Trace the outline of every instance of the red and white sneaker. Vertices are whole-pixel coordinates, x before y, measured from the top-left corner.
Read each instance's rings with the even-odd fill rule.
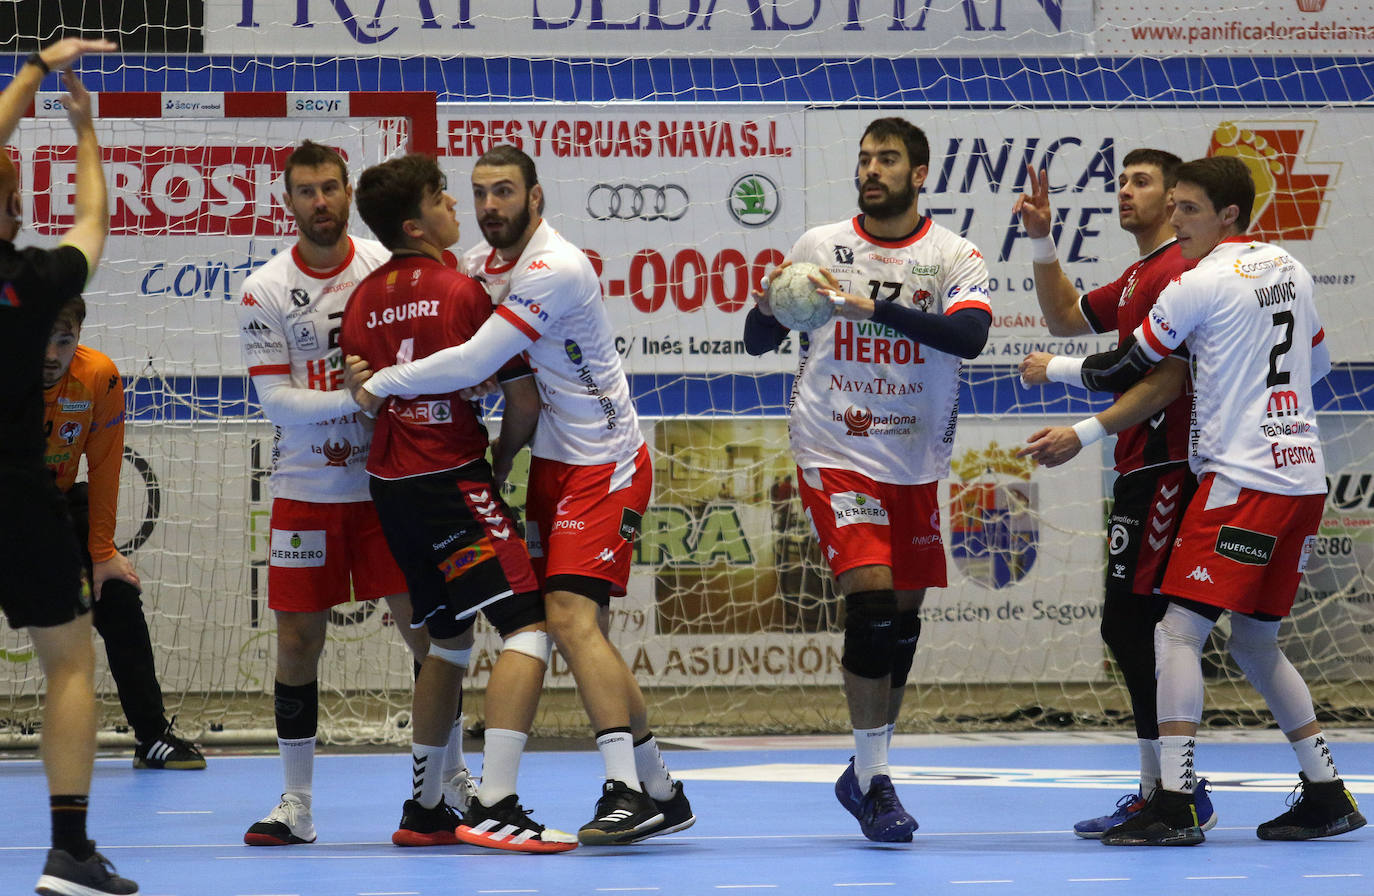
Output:
[[[553,853],[569,851],[578,846],[577,836],[543,826],[534,821],[518,801],[517,795],[511,794],[489,807],[483,804],[479,798],[474,798],[455,833],[459,841],[477,846],[526,853]]]

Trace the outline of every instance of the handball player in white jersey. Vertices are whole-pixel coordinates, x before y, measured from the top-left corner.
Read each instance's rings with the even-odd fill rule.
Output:
[[[391,256],[380,243],[347,234],[352,191],[345,161],[334,149],[306,139],[286,158],[284,203],[297,220],[298,240],[252,273],[244,282],[238,312],[240,336],[248,370],[264,412],[275,428],[269,487],[273,496],[267,600],[276,617],[275,724],[284,770],[284,787],[279,805],[244,834],[248,845],[273,846],[309,843],[317,839],[311,811],[318,712],[318,664],[325,644],[330,608],[352,600],[369,601],[384,598],[418,664],[428,652],[428,634],[405,624],[412,616],[405,581],[389,550],[369,494],[365,467],[373,430],[346,389],[338,337],[345,304],[355,285]],[[451,758],[452,774],[462,778],[461,760]],[[465,792],[472,790],[465,778],[454,784]]]
[[[1178,394],[1179,381],[1154,367],[1184,346],[1191,357],[1194,385],[1190,464],[1199,479],[1199,489],[1185,512],[1161,587],[1171,604],[1155,631],[1162,780],[1142,811],[1104,833],[1102,843],[1117,846],[1195,845],[1205,840],[1195,799],[1194,745],[1205,696],[1200,654],[1220,614],[1230,612],[1229,652],[1269,707],[1298,759],[1301,777],[1286,812],[1258,826],[1256,835],[1265,840],[1303,840],[1336,835],[1364,826],[1366,820],[1340,778],[1318,723],[1307,685],[1276,643],[1280,621],[1289,613],[1323,513],[1327,485],[1312,386],[1330,371],[1329,353],[1313,299],[1314,283],[1306,268],[1280,247],[1245,238],[1256,192],[1249,171],[1238,158],[1214,157],[1189,162],[1178,168],[1173,223],[1183,256],[1200,261],[1168,285],[1142,324],[1117,349],[1084,359],[1063,359],[1107,379],[1124,395],[1109,409],[1072,427],[1050,427],[1035,433],[1022,453],[1054,466],[1074,456],[1082,446],[1155,414]]]
[[[607,637],[610,597],[625,595],[633,550],[652,487],[652,468],[594,270],[586,256],[542,219],[544,198],[533,160],[512,146],[497,146],[478,159],[471,174],[475,212],[485,240],[464,255],[462,269],[484,283],[497,308],[470,341],[408,364],[397,364],[371,375],[363,360],[348,357],[350,389],[364,408],[375,409],[386,396],[442,393],[481,384],[516,354],[528,353],[543,404],[532,443],[527,506],[527,544],[544,594],[548,630],[574,676],[605,765],[605,781],[593,817],[578,831],[581,844],[620,845],[688,828],[696,820],[681,784],[670,777],[649,726],[644,697],[623,659]]]
[[[985,344],[991,320],[986,265],[976,246],[918,212],[917,197],[928,172],[929,146],[923,131],[903,118],[880,118],[869,125],[860,141],[857,170],[859,215],[805,232],[783,262],[815,262],[839,309],[834,320],[802,337],[800,365],[790,402],[790,441],[798,469],[803,505],[845,599],[844,682],[855,741],[855,756],[836,783],[836,795],[871,841],[909,842],[918,824],[899,801],[889,775],[888,750],[920,632],[920,610],[927,588],[947,585],[937,489],[939,479],[948,475],[957,415],[960,361],[978,356]],[[757,355],[778,347],[789,331],[772,317],[765,284],[745,322],[746,349]]]

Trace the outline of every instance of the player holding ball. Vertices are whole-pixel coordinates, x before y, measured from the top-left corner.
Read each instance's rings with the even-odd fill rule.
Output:
[[[985,345],[991,320],[986,267],[981,252],[971,243],[918,212],[917,196],[928,174],[929,144],[921,129],[902,118],[880,118],[869,124],[861,139],[856,173],[859,215],[807,231],[763,284],[745,321],[745,344],[751,354],[760,355],[781,345],[790,329],[775,316],[770,294],[791,264],[816,263],[821,269],[809,276],[834,304],[834,319],[802,336],[799,371],[790,401],[789,430],[804,506],[845,599],[844,684],[855,740],[855,755],[836,783],[836,794],[868,839],[880,842],[909,842],[918,823],[901,805],[890,777],[888,750],[920,632],[920,610],[927,588],[947,585],[936,483],[950,470],[961,360],[976,357]]]

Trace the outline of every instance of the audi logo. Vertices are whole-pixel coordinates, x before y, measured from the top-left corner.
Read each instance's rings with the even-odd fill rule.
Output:
[[[611,220],[632,221],[677,221],[686,214],[690,200],[685,188],[677,184],[657,185],[610,184],[598,183],[588,193],[586,209],[591,219],[599,221]]]

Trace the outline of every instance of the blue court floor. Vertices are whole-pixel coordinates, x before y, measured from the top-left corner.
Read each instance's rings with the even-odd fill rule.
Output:
[[[832,785],[850,754],[847,737],[674,740],[667,761],[686,786],[699,822],[688,831],[625,848],[581,848],[561,855],[526,856],[462,846],[404,850],[389,843],[411,780],[408,752],[319,756],[313,809],[320,838],[314,845],[268,849],[242,846],[241,833],[276,804],[281,774],[276,756],[213,752],[206,772],[134,772],[126,755],[98,760],[90,828],[101,850],[149,896],[448,896],[472,894],[640,894],[670,896],[925,894],[1094,896],[1098,894],[1281,894],[1285,896],[1371,896],[1374,892],[1374,826],[1338,838],[1302,843],[1269,843],[1256,839],[1254,826],[1280,813],[1296,779],[1295,758],[1276,732],[1207,733],[1198,748],[1199,769],[1212,781],[1220,821],[1202,846],[1190,848],[1110,848],[1071,835],[1074,820],[1107,812],[1122,793],[1134,789],[1135,740],[1121,735],[1038,735],[898,736],[893,749],[894,778],[904,802],[922,825],[912,844],[882,845],[867,842],[833,796]],[[48,841],[45,791],[39,762],[26,758],[0,762],[0,895],[31,893]],[[589,818],[600,785],[600,758],[589,752],[531,752],[521,767],[521,800],[541,822],[570,832]],[[1367,814],[1374,808],[1374,731],[1333,731],[1329,733],[1337,765]]]

